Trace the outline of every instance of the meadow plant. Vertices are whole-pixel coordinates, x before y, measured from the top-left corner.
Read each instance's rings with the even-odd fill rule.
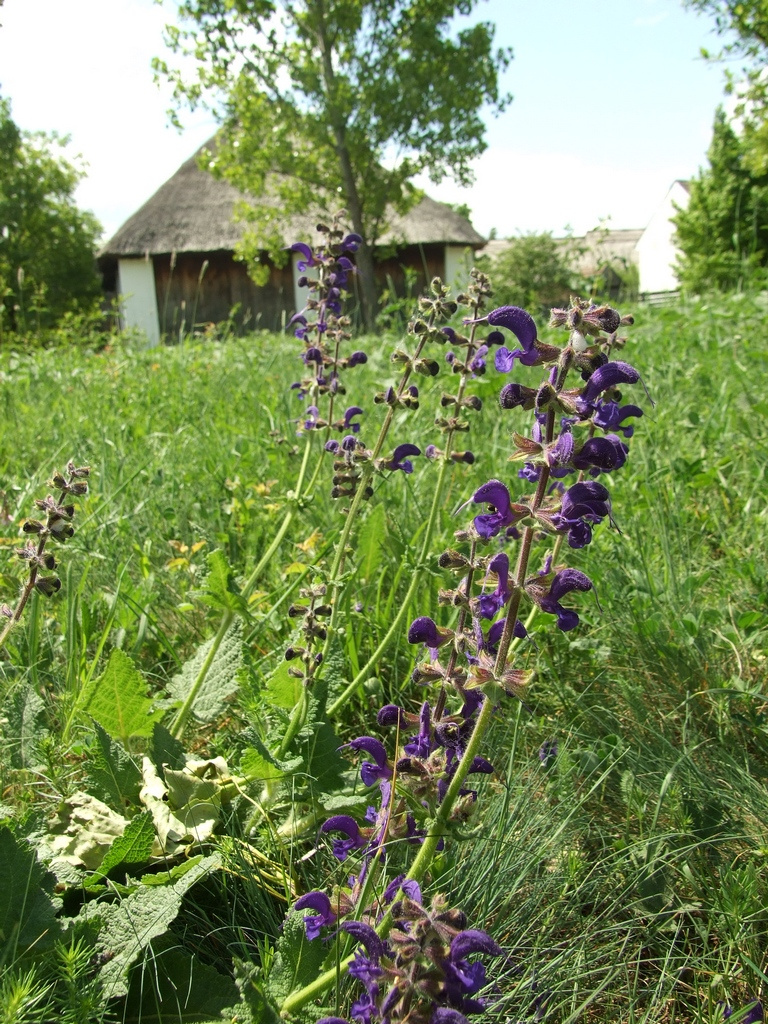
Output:
[[[337,981],[342,968],[365,989],[351,1007],[351,1016],[359,1021],[410,1021],[459,1024],[494,1000],[477,994],[485,987],[485,967],[466,958],[475,952],[499,957],[502,948],[485,932],[467,927],[466,918],[437,893],[426,907],[420,893],[435,856],[473,812],[478,793],[467,782],[472,774],[493,774],[494,767],[482,752],[492,720],[504,715],[507,701],[521,696],[533,673],[516,665],[514,657],[529,634],[521,618],[523,604],[555,617],[558,629],[569,632],[580,623],[570,597],[594,589],[591,579],[581,570],[557,560],[564,540],[572,550],[590,545],[596,525],[613,518],[609,492],[600,479],[625,463],[629,446],[613,429],[631,433],[627,418],[643,414],[637,406],[622,405],[621,386],[639,382],[640,375],[629,363],[610,359],[608,353],[623,342],[616,332],[633,321],[609,307],[576,300],[568,310],[553,310],[551,325],[568,331],[565,345],[540,342],[534,319],[520,307],[507,306],[466,317],[469,339],[445,328],[453,344],[467,347],[462,362],[452,353],[448,361],[463,374],[459,394],[447,397],[455,415],[437,423],[447,432],[447,452],[433,453],[447,464],[462,405],[473,405],[462,393],[470,372],[482,371],[489,344],[499,344],[494,360],[497,370],[506,374],[518,363],[546,370],[538,388],[508,382],[498,395],[502,415],[519,407],[535,414],[530,436],[513,432],[512,462],[525,462],[518,477],[536,490],[514,501],[505,482],[493,478],[478,488],[462,508],[474,504],[485,509],[455,535],[461,548],[444,551],[438,565],[459,575],[457,586],[440,591],[439,602],[455,610],[454,626],[440,626],[430,614],[417,617],[409,626],[408,640],[426,652],[413,671],[413,684],[427,694],[417,715],[397,705],[385,705],[377,715],[378,726],[395,730],[392,754],[376,736],[364,735],[345,745],[354,754],[367,755],[359,767],[363,786],[378,788],[378,800],[368,809],[365,826],[348,814],[331,815],[319,830],[333,837],[333,856],[354,862],[346,884],[305,894],[294,906],[303,916],[308,942],[330,942],[329,968],[281,1003],[283,1014],[296,1011]],[[473,348],[474,331],[481,324],[494,329],[482,348]],[[351,936],[359,948],[347,954],[345,936]],[[517,348],[506,347],[507,332],[516,339]],[[339,1024],[340,1017],[328,1016],[322,1024]],[[430,323],[415,335],[432,331]]]
[[[75,534],[73,523],[75,512],[75,505],[72,499],[84,496],[88,490],[87,478],[90,473],[89,467],[77,467],[74,461],[69,460],[65,473],[55,473],[51,482],[52,486],[59,491],[58,498],[50,494],[43,498],[34,500],[37,510],[45,514],[45,519],[27,518],[22,525],[23,533],[31,539],[16,553],[28,568],[28,573],[15,608],[3,603],[0,612],[6,623],[0,634],[0,648],[4,644],[11,630],[20,619],[30,597],[34,591],[50,597],[61,589],[61,580],[54,571],[58,568],[57,559],[51,551],[46,550],[49,540],[62,545]]]

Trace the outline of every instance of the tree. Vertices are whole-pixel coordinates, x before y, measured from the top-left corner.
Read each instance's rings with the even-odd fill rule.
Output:
[[[100,293],[100,282],[96,272],[95,247],[101,228],[93,215],[78,209],[72,196],[84,173],[68,162],[60,152],[68,140],[54,135],[21,132],[13,120],[8,99],[0,98],[0,310],[12,330],[22,327],[31,302],[34,307],[38,324],[45,326],[55,323],[62,314],[89,306]]]
[[[560,243],[549,233],[527,233],[508,240],[507,245],[496,257],[489,261],[488,273],[494,286],[494,302],[498,305],[516,305],[531,309],[535,308],[547,313],[552,306],[568,305],[571,295],[579,292],[585,283],[572,268],[578,255],[574,244]]]
[[[364,239],[357,254],[365,324],[371,328],[377,311],[372,249],[384,229],[388,206],[402,212],[419,197],[409,182],[416,173],[425,170],[436,183],[448,174],[464,185],[472,180],[470,162],[486,148],[481,107],[501,111],[510,98],[499,94],[498,73],[512,59],[509,49],[493,50],[493,25],[481,22],[452,33],[455,16],[471,14],[478,0],[185,0],[178,5],[182,27],[168,26],[166,41],[174,53],[195,56],[197,73],[191,81],[159,59],[155,71],[172,79],[176,103],[208,103],[222,124],[208,167],[252,195],[270,196],[272,205],[263,204],[251,213],[257,247],[274,251],[286,245],[276,226],[292,214],[346,208],[352,229]]]
[[[745,153],[745,143],[737,136],[721,108],[715,118],[712,141],[707,154],[709,163],[690,184],[690,200],[687,208],[679,210],[674,220],[681,255],[676,271],[683,287],[699,293],[713,288],[727,289],[739,286],[756,268],[768,265],[768,175],[757,175],[749,168]]]
[[[768,173],[768,78],[765,70],[768,63],[768,0],[685,0],[686,6],[713,16],[718,33],[728,40],[717,54],[703,49],[703,56],[714,61],[737,58],[744,62],[739,75],[727,72],[727,91],[738,97],[735,112],[743,124],[743,156],[748,167],[757,174]]]

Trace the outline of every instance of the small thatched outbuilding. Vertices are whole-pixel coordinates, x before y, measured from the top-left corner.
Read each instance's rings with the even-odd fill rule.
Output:
[[[258,287],[249,276],[244,262],[234,259],[234,250],[247,226],[232,219],[236,205],[244,200],[257,201],[200,168],[196,153],[132,216],[101,249],[98,259],[107,295],[121,296],[122,324],[143,328],[152,344],[164,336],[192,329],[195,325],[225,321],[233,314],[238,327],[279,329],[290,315],[305,305],[307,291],[297,286],[296,258],[281,269],[270,264],[268,284]],[[485,242],[468,220],[449,207],[425,196],[406,216],[391,216],[386,234],[376,244],[378,284],[404,294],[406,267],[415,271],[415,288],[422,290],[435,274],[450,282],[466,278],[467,257]],[[314,219],[292,219],[282,229],[286,245],[294,241],[316,242]]]

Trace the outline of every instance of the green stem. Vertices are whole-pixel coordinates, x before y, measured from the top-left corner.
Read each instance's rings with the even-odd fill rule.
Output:
[[[408,611],[422,576],[422,567],[427,557],[442,501],[442,495],[448,464],[447,456],[441,462],[439,473],[419,556],[418,564],[414,569],[409,586],[395,617],[381,642],[365,664],[336,700],[328,707],[327,712],[329,716],[336,714],[343,706],[375,665],[398,631]]]
[[[306,435],[303,458],[292,499],[292,505],[286,512],[284,519],[273,540],[247,579],[241,591],[243,597],[247,599],[252,591],[265,567],[268,565],[286,534],[294,517],[298,503],[301,497],[303,481],[307,469],[311,447],[311,433],[309,430]],[[323,459],[318,459],[318,466],[313,477],[313,483]]]
[[[214,638],[209,651],[185,700],[173,721],[170,731],[175,739],[181,739],[183,734],[186,723],[191,713],[193,705],[202,686],[223,640],[234,619],[234,612],[226,610],[223,615],[218,631]]]

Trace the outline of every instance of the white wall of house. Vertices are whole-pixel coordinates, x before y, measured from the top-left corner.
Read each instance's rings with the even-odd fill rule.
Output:
[[[293,252],[292,257],[293,284],[294,300],[294,312],[300,312],[306,305],[309,295],[309,291],[307,287],[299,287],[298,282],[299,278],[307,274],[299,272],[297,265],[299,261],[304,259],[303,255],[298,252]]]
[[[682,181],[675,181],[670,188],[664,200],[651,219],[636,246],[639,275],[639,286],[641,294],[676,291],[679,285],[673,269],[678,252],[674,242],[675,229],[671,219],[676,213],[675,207],[687,208],[689,198],[689,194]]]
[[[160,332],[153,263],[151,258],[124,258],[118,260],[118,293],[120,297],[121,313],[121,325],[125,328],[137,328],[145,333],[151,347],[160,344]]]
[[[468,284],[469,272],[474,264],[474,255],[472,249],[467,246],[452,244],[446,244],[444,257],[445,271],[445,283],[450,286],[454,294],[458,291],[464,291]]]

